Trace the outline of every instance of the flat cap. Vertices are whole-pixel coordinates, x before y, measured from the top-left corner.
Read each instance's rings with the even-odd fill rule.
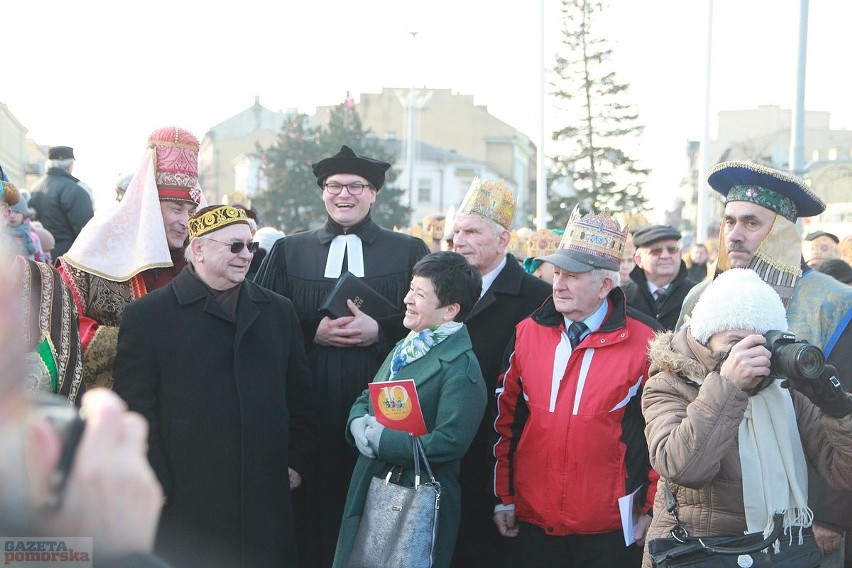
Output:
[[[820,237],[827,237],[832,240],[835,244],[839,244],[839,239],[836,235],[819,230],[810,233],[803,239],[806,241],[812,241]]]
[[[73,148],[66,146],[55,146],[48,149],[48,159],[53,160],[58,160],[75,159],[73,152]]]
[[[672,226],[664,225],[653,225],[639,229],[633,233],[633,243],[635,247],[646,247],[656,242],[667,240],[679,240],[683,237],[680,232]]]

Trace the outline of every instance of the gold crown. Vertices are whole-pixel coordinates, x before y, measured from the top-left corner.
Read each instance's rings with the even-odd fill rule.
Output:
[[[624,250],[628,230],[621,228],[618,222],[611,215],[590,213],[582,216],[577,205],[571,215],[559,245],[559,249],[571,255],[576,256],[591,266],[618,271]]]
[[[561,238],[561,233],[557,234],[553,230],[547,229],[541,229],[529,235],[526,245],[526,256],[529,258],[534,258],[546,256],[554,253],[560,244]]]
[[[439,240],[443,238],[445,227],[445,223],[446,219],[445,215],[426,215],[423,220],[422,225],[422,231],[423,235],[428,237],[433,240]]]
[[[10,206],[16,205],[20,199],[20,193],[17,187],[11,183],[6,181],[1,181],[2,189],[0,200]]]
[[[228,205],[221,205],[210,209],[206,208],[198,213],[188,221],[189,238],[195,238],[220,229],[228,225],[236,223],[241,223],[248,224],[248,219],[245,211]]]
[[[493,221],[508,230],[511,225],[515,210],[515,200],[512,194],[505,186],[503,180],[499,180],[495,183],[491,182],[480,182],[479,178],[475,176],[459,208],[458,213],[467,214],[477,214]]]
[[[507,250],[513,254],[518,258],[522,259],[525,258],[526,247],[526,243],[528,236],[532,231],[528,228],[524,227],[510,232],[510,241]]]

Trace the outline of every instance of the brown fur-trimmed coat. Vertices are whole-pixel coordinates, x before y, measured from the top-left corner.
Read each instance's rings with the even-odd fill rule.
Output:
[[[650,377],[643,391],[642,408],[646,423],[646,433],[652,466],[661,476],[654,504],[654,516],[645,541],[668,536],[675,520],[666,510],[663,491],[664,481],[668,482],[678,501],[680,519],[692,536],[741,535],[746,529],[742,490],[742,475],[737,440],[739,426],[748,404],[748,394],[740,390],[713,369],[718,365],[708,349],[694,340],[686,327],[678,332],[659,335],[650,345]],[[806,458],[837,488],[852,488],[852,416],[836,419],[823,416],[819,409],[800,393],[791,391],[799,431]],[[650,567],[650,558],[646,555],[643,566]]]

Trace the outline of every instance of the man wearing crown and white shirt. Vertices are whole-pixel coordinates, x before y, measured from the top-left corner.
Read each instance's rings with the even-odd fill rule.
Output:
[[[821,347],[828,363],[837,368],[839,381],[848,393],[852,387],[852,289],[809,267],[802,258],[801,239],[795,220],[821,214],[827,206],[808,187],[804,180],[785,172],[744,160],[719,163],[708,172],[708,184],[725,198],[725,210],[721,228],[717,274],[729,268],[747,268],[753,270],[778,293],[786,309],[789,331],[799,339]],[[848,532],[845,547],[846,565],[852,564],[852,545],[848,533],[852,528],[852,492],[832,490],[815,469],[809,470],[809,505],[814,513],[814,535],[824,555],[823,566],[843,567],[844,531]],[[697,300],[712,280],[705,280],[693,288],[685,299],[676,330],[688,321]]]
[[[514,197],[503,181],[482,181],[475,177],[457,211],[452,217],[453,249],[479,270],[482,280],[482,293],[466,321],[473,348],[482,370],[490,402],[473,442],[461,462],[462,518],[452,566],[459,568],[496,567],[505,562],[504,543],[496,531],[492,519],[494,498],[490,489],[492,473],[493,399],[502,356],[516,324],[538,308],[551,293],[549,284],[526,272],[508,250],[516,204]]]
[[[277,241],[259,269],[254,282],[292,299],[302,325],[306,351],[311,361],[316,393],[319,401],[320,449],[316,472],[308,472],[303,488],[294,496],[301,566],[331,567],[350,478],[359,453],[344,438],[348,415],[353,403],[375,375],[388,352],[408,331],[402,324],[405,297],[409,289],[413,266],[430,251],[421,239],[382,228],[371,219],[371,208],[384,184],[389,163],[356,154],[351,148],[343,145],[337,154],[312,165],[328,215],[326,223],[320,228],[287,236]],[[334,319],[322,316],[317,309],[345,269],[358,277],[400,309],[397,315],[377,321],[348,302],[353,315]]]

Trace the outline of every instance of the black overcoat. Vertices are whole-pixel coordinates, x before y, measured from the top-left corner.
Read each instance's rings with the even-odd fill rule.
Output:
[[[286,236],[274,244],[257,274],[256,282],[291,299],[296,309],[306,342],[305,349],[310,359],[317,399],[323,402],[317,410],[321,453],[316,457],[317,469],[295,501],[300,556],[305,566],[331,566],[351,475],[359,454],[345,439],[348,415],[353,403],[373,378],[392,347],[409,332],[402,324],[405,308],[403,300],[410,287],[413,265],[430,251],[421,239],[379,227],[368,217],[354,227],[344,229],[360,236],[363,248],[364,282],[398,307],[398,314],[378,320],[380,341],[367,347],[348,347],[324,346],[313,341],[323,316],[318,309],[337,279],[323,276],[332,240],[343,228],[329,220],[324,227]]]
[[[544,303],[553,291],[550,284],[525,272],[512,254],[506,254],[507,262],[485,294],[479,299],[465,322],[470,335],[474,353],[478,358],[487,389],[488,404],[474,441],[461,463],[462,518],[453,566],[459,567],[480,566],[494,566],[500,561],[502,540],[492,520],[495,498],[491,487],[493,456],[491,445],[495,437],[494,422],[496,407],[495,388],[505,349],[514,333],[516,325]]]
[[[158,533],[157,549],[177,566],[234,567],[296,566],[293,520],[287,466],[299,472],[307,471],[315,443],[314,401],[310,370],[296,313],[290,301],[249,281],[242,282],[235,322],[187,266],[168,286],[154,291],[127,306],[121,320],[114,370],[116,392],[150,421],[149,459],[163,486],[167,498]]]
[[[688,278],[686,264],[681,260],[680,270],[667,289],[667,296],[659,308],[648,288],[646,272],[640,266],[636,266],[630,273],[630,280],[624,288],[625,295],[629,306],[657,320],[665,330],[670,331],[675,329],[684,299],[696,283]]]
[[[55,239],[55,244],[51,254],[55,260],[66,253],[87,222],[93,217],[93,206],[92,199],[83,187],[78,184],[79,180],[63,169],[59,168],[50,168],[44,176],[33,187],[29,204],[36,212],[36,218]]]

